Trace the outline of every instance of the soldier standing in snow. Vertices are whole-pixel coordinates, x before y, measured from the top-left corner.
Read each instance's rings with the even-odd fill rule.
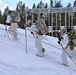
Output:
[[[34,35],[35,39],[35,45],[38,50],[37,54],[36,55],[41,57],[44,56],[45,49],[43,48],[41,42],[42,40],[43,39],[35,35],[38,34],[39,30],[37,28],[35,24],[32,24],[32,20],[28,20],[26,24],[27,24],[27,25],[26,29],[32,33]],[[42,36],[43,36],[43,35],[42,34]]]
[[[76,51],[73,47],[73,45],[70,41],[69,36],[70,35],[66,34],[64,29],[60,30],[61,37],[60,37],[58,42],[62,47],[63,51],[62,52],[61,61],[62,59],[62,64],[66,66],[68,65],[67,56],[69,56],[69,57],[74,59],[76,62]],[[67,32],[70,32],[71,30],[72,29],[67,29]],[[72,41],[75,43],[73,44],[76,44],[75,40],[76,42],[76,39]],[[76,37],[76,36],[75,35],[75,37]],[[71,45],[72,45],[72,46],[71,47]],[[76,45],[74,45],[74,46],[75,46]]]
[[[67,53],[65,52],[69,52],[68,51],[66,47],[68,43],[69,39],[68,41],[68,35],[66,34],[64,29],[60,30],[60,37],[58,43],[62,45],[65,50],[62,50],[61,61],[62,59],[62,64],[67,66],[68,62],[67,61]]]

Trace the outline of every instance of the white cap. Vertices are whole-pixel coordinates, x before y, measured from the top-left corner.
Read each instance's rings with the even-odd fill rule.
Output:
[[[26,25],[30,25],[28,24],[32,23],[32,20],[28,20],[26,23]]]

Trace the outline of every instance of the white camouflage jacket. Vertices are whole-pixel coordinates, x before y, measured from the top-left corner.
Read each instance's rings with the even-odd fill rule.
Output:
[[[69,41],[68,39],[68,35],[67,34],[63,34],[65,35],[62,35],[63,39],[62,38],[60,43],[65,49]]]

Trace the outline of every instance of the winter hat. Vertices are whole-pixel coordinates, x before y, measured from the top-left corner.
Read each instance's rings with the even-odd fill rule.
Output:
[[[32,20],[28,20],[26,23],[26,25],[30,25],[28,24],[32,23]]]
[[[62,31],[65,33],[67,31],[64,29],[59,30]]]

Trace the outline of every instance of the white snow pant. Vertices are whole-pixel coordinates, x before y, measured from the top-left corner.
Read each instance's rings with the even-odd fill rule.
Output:
[[[65,51],[63,49],[61,57],[62,63],[63,64],[67,65],[68,64],[67,59],[67,55]]]
[[[17,39],[17,27],[18,27],[17,23],[12,23],[8,30],[10,34],[14,36],[15,39]]]
[[[65,51],[64,50],[62,51],[61,60],[62,60],[62,64],[67,65],[68,64],[67,57],[68,57],[67,53],[69,54],[70,57],[72,52],[70,49],[68,45],[67,49],[65,49]],[[66,53],[66,52],[68,52]],[[65,52],[66,51],[66,52]]]
[[[37,53],[38,56],[43,56],[44,54],[42,51],[42,47],[43,49],[41,41],[43,40],[40,38],[36,38],[35,41],[35,45],[38,50]]]

